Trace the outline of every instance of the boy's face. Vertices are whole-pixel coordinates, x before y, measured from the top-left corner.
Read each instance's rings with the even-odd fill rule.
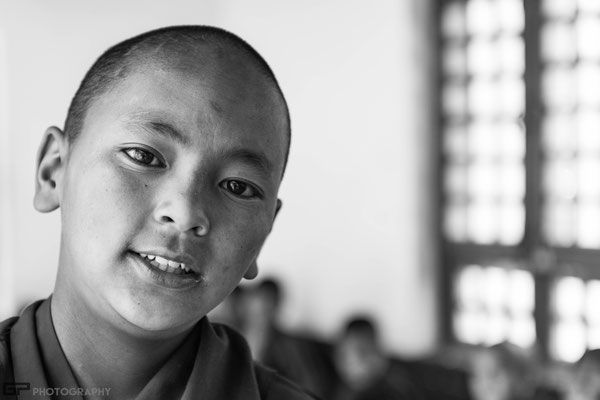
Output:
[[[179,68],[159,63],[152,68],[139,68],[90,106],[81,134],[72,145],[56,186],[62,214],[62,236],[58,287],[69,290],[74,301],[82,301],[99,315],[122,327],[147,331],[182,330],[191,326],[222,300],[237,284],[254,262],[272,226],[279,205],[277,194],[283,169],[286,146],[284,108],[274,89],[260,74],[238,62],[214,66]],[[151,256],[185,263],[191,274],[174,264]]]

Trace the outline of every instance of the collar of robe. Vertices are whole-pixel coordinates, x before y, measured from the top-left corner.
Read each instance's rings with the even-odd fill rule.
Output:
[[[179,398],[183,400],[201,399],[206,400],[260,400],[260,394],[251,356],[244,342],[238,335],[232,334],[224,327],[211,325],[204,317],[184,342],[151,379],[136,398],[136,400],[163,398]],[[52,323],[49,299],[34,303],[26,309],[11,330],[10,337],[14,379],[14,383],[29,383],[31,389],[20,391],[19,400],[46,400],[57,399],[82,400],[86,397],[94,394],[101,398],[110,394],[109,388],[80,388],[63,353]],[[189,365],[179,364],[177,353],[196,351],[196,356]]]

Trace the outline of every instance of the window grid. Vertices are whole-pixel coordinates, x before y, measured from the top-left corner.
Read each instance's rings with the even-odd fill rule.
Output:
[[[525,182],[524,160],[525,150],[525,133],[522,118],[525,107],[523,27],[524,16],[517,0],[492,1],[488,0],[449,1],[442,14],[443,50],[442,60],[444,81],[442,89],[442,109],[444,121],[444,157],[446,165],[444,176],[445,213],[444,228],[447,237],[456,242],[515,245],[523,238]]]
[[[542,98],[543,106],[542,129],[544,175],[543,180],[543,223],[542,228],[544,239],[552,246],[600,249],[600,179],[600,136],[597,129],[600,125],[600,93],[597,88],[600,83],[600,49],[592,38],[600,32],[600,8],[596,2],[544,0],[542,4],[541,49],[542,75]]]
[[[576,362],[587,348],[600,348],[600,310],[598,306],[600,299],[600,280],[595,279],[587,280],[574,276],[558,277],[553,285],[552,320],[550,329],[551,339],[550,351],[554,359],[569,362]]]
[[[504,341],[508,341],[523,347],[531,347],[535,341],[535,323],[533,315],[534,310],[535,286],[532,274],[528,271],[511,267],[502,267],[490,265],[467,265],[459,268],[454,280],[454,297],[455,307],[453,317],[453,327],[457,337],[460,341],[475,345],[493,345]]]
[[[600,137],[600,93],[596,89],[600,84],[600,49],[592,38],[600,37],[600,3],[596,0],[542,0],[534,2],[518,0],[443,0],[440,9],[440,40],[441,180],[440,191],[443,214],[440,228],[443,238],[447,316],[445,326],[448,337],[462,343],[487,346],[505,340],[524,346],[536,343],[550,359],[573,362],[587,349],[600,347],[600,317],[590,304],[600,304],[600,272],[596,267],[600,251]],[[526,297],[533,300],[535,309],[514,313],[506,301],[508,276],[517,273],[532,284]],[[482,291],[485,282],[494,280],[501,289]],[[582,299],[577,307],[569,303],[574,295]],[[513,210],[502,212],[504,204]],[[524,115],[525,109],[534,111]]]

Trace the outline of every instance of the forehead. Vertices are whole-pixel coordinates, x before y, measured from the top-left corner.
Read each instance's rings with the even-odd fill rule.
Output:
[[[285,104],[274,84],[264,77],[260,71],[244,63],[236,56],[221,55],[210,59],[183,56],[175,60],[154,59],[136,63],[129,72],[91,105],[87,112],[83,130],[97,119],[112,119],[126,125],[158,128],[171,127],[182,134],[189,144],[215,143],[216,139],[237,147],[250,147],[267,153],[274,166],[278,167],[284,163],[288,129]]]

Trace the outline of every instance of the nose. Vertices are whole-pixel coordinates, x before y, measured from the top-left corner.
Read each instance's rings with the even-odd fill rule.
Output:
[[[175,229],[181,233],[190,233],[196,236],[206,236],[210,230],[210,222],[206,210],[207,202],[202,197],[198,190],[194,190],[191,187],[185,188],[162,190],[159,200],[154,210],[154,219],[160,224]]]

